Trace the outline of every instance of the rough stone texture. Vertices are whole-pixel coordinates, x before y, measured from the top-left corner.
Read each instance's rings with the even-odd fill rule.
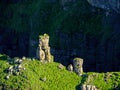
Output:
[[[36,57],[42,61],[43,62],[47,62],[45,61],[49,62],[53,61],[53,57],[50,52],[49,41],[49,36],[46,34],[42,35],[39,37],[39,47],[37,48]]]
[[[73,67],[71,63],[70,66],[69,64],[67,68],[69,71],[73,71]]]
[[[61,64],[59,64],[58,68],[61,69],[63,69],[65,67]]]
[[[80,90],[100,90],[98,89],[93,85],[82,85]]]
[[[25,70],[25,69],[22,65],[22,63],[23,59],[16,58],[12,59],[8,57],[9,61],[8,59],[9,63],[8,64],[12,65],[6,70],[8,74],[6,77],[6,79],[9,79],[11,75],[20,75],[23,70]]]
[[[86,0],[92,5],[106,10],[113,10],[118,13],[120,13],[120,0]]]
[[[45,52],[41,49],[40,45],[37,49],[37,53],[35,54],[37,54],[37,58],[38,58],[42,61],[46,60],[45,59]]]
[[[78,75],[82,75],[83,71],[83,59],[79,58],[75,58],[73,61],[73,64],[74,70]]]

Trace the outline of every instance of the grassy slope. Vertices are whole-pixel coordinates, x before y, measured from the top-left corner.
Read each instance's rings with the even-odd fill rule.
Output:
[[[113,90],[115,88],[119,88],[120,90],[120,72],[112,72],[102,73],[88,72],[88,77],[84,83],[87,84],[95,85],[95,86],[101,90]]]
[[[58,69],[59,63],[54,62],[50,63],[48,63],[44,64],[37,60],[33,61],[29,60],[26,60],[22,63],[23,65],[26,69],[26,70],[22,72],[23,73],[18,76],[12,75],[7,81],[5,78],[7,74],[6,72],[5,74],[5,71],[9,66],[8,62],[6,60],[2,60],[3,56],[0,57],[2,57],[0,61],[0,67],[1,65],[0,72],[0,85],[4,85],[8,87],[6,88],[9,90],[11,88],[12,90],[14,89],[18,89],[18,88],[23,90],[27,89],[36,90],[44,90],[42,89],[47,90],[75,90],[76,86],[80,84],[81,78],[82,77],[77,76],[75,73],[67,71],[65,67],[63,68],[65,69]],[[45,78],[46,78],[46,81],[45,82],[40,79]]]
[[[23,61],[22,65],[27,69],[24,71],[19,75],[18,76],[14,75],[10,76],[10,77],[7,81],[5,78],[8,74],[5,72],[6,70],[10,65],[6,59],[7,59],[6,56],[0,55],[0,87],[1,89],[3,85],[5,86],[6,90],[13,90],[17,89],[22,90],[28,89],[35,90],[74,90],[78,89],[79,86],[83,84],[92,85],[94,85],[101,90],[113,90],[114,87],[119,87],[120,89],[120,72],[116,72],[100,73],[90,72],[86,73],[86,75],[82,77],[78,76],[73,72],[71,72],[67,71],[65,67],[62,69],[58,69],[59,63],[53,62],[44,64],[37,60],[32,61],[32,60],[27,59]],[[46,80],[45,82],[40,79],[46,78]]]

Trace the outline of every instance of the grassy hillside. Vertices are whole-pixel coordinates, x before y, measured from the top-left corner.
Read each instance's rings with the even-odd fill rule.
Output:
[[[6,79],[7,74],[8,75],[7,71],[10,66],[14,66],[16,64],[9,63],[7,63],[11,61],[7,60],[8,56],[4,55],[0,55],[0,90],[79,90],[80,86],[80,85],[84,84],[89,85],[94,85],[101,90],[112,90],[115,88],[120,88],[120,72],[116,72],[98,73],[92,72],[84,73],[83,76],[79,76],[73,72],[66,70],[66,67],[63,67],[63,69],[58,69],[59,63],[54,62],[48,63],[42,63],[38,60],[30,59],[29,58],[24,60],[22,63],[22,66],[26,69],[22,71],[21,71],[19,75],[12,74],[9,78],[10,79]]]
[[[94,85],[101,90],[115,90],[113,89],[118,88],[118,90],[120,89],[120,72],[112,72],[102,73],[88,72],[87,74],[87,78],[85,80],[84,84],[93,85]]]
[[[81,77],[77,76],[74,72],[71,72],[67,71],[65,67],[62,69],[58,69],[59,63],[54,62],[48,63],[45,64],[40,62],[41,61],[35,60],[35,61],[27,59],[23,61],[22,66],[26,68],[25,70],[20,73],[20,75],[11,75],[9,79],[7,81],[6,76],[9,74],[6,72],[7,68],[12,64],[8,64],[8,61],[6,60],[6,56],[2,56],[1,54],[0,59],[0,79],[0,84],[1,88],[5,85],[4,89],[5,87],[8,90],[13,90],[17,89],[22,90],[53,90],[75,90],[77,85],[79,85],[81,80]]]

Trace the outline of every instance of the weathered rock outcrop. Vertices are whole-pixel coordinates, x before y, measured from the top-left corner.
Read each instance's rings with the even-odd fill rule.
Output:
[[[76,58],[73,60],[73,64],[74,70],[79,76],[82,75],[83,71],[83,59],[80,58]]]
[[[50,52],[49,41],[49,36],[46,34],[42,35],[39,37],[39,47],[37,49],[37,54],[36,52],[37,55],[35,56],[43,62],[47,62],[45,61],[49,62],[53,61],[53,57]]]
[[[120,0],[86,0],[92,5],[106,10],[113,10],[117,12],[118,13],[120,13]]]

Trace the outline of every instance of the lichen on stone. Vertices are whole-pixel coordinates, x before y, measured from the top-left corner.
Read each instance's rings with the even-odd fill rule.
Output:
[[[53,57],[50,52],[49,39],[49,35],[47,34],[43,34],[45,35],[40,35],[39,38],[39,44],[37,50],[36,57],[40,60],[42,61],[40,62],[47,62],[45,61],[49,62],[53,61]]]
[[[73,60],[73,67],[75,72],[80,76],[82,75],[83,71],[83,59],[81,58],[76,58],[74,59]]]

